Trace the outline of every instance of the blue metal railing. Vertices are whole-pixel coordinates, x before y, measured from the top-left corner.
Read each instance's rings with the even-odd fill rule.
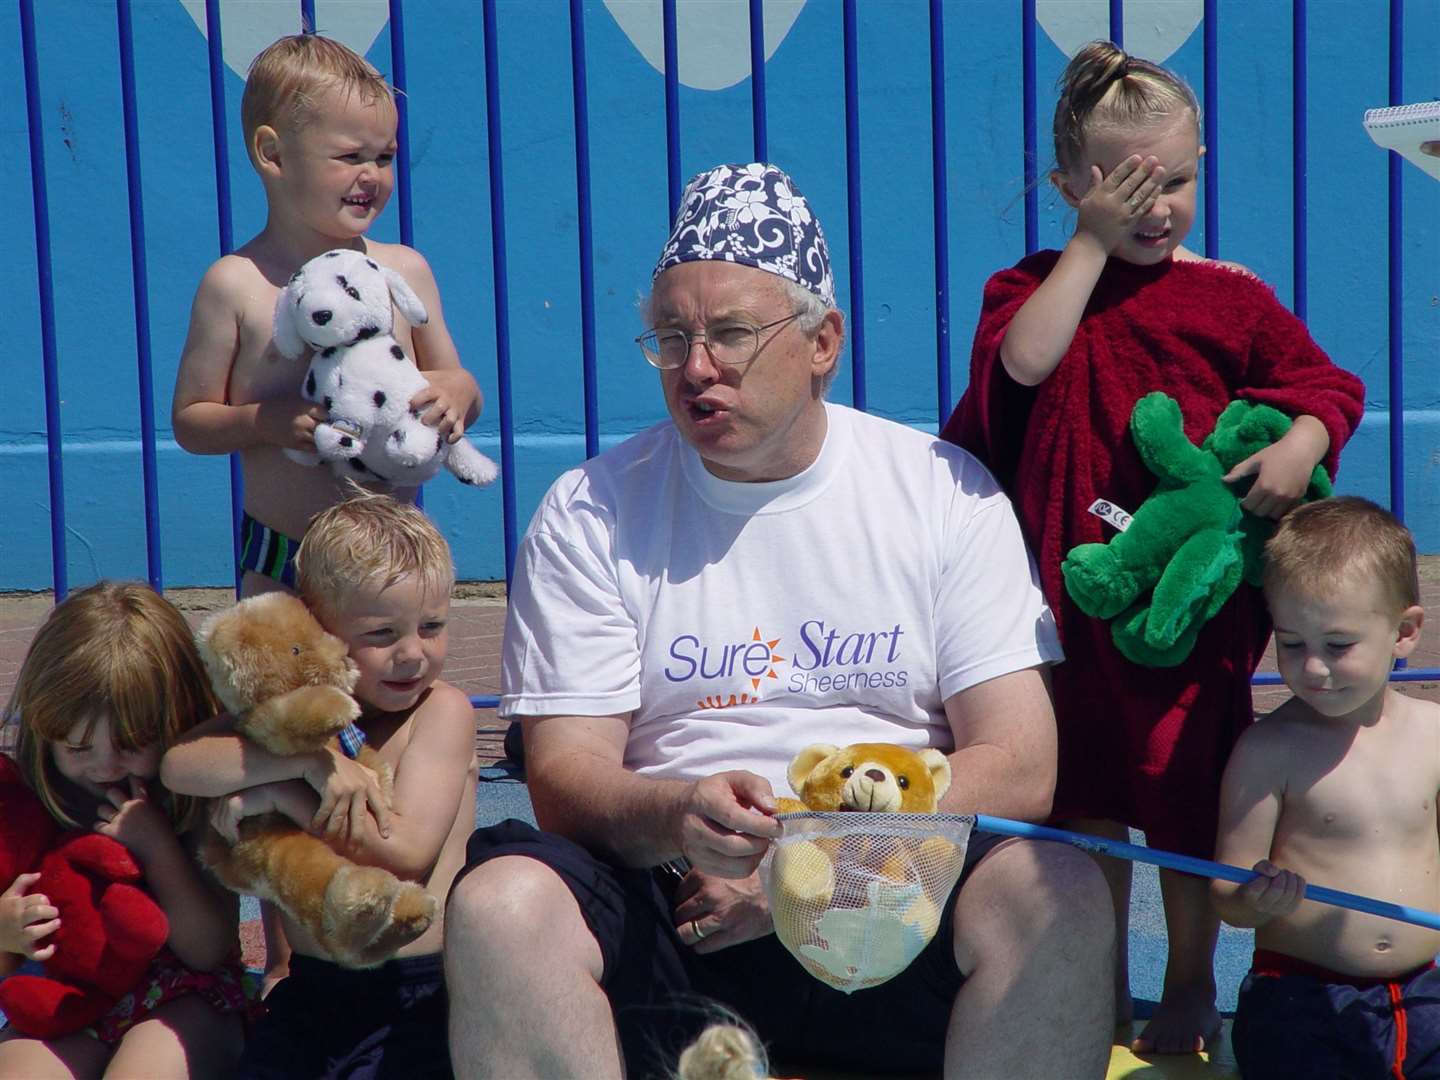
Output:
[[[32,186],[47,438],[53,579],[57,599],[67,594],[65,507],[50,237],[33,0],[18,0]],[[156,470],[149,307],[130,0],[116,0],[130,224],[148,569],[153,586],[163,585]],[[513,573],[518,529],[516,494],[497,16],[495,0],[484,0],[482,10],[497,353],[497,406],[501,440],[503,533],[507,582]],[[587,59],[584,0],[569,0],[586,455],[598,453],[599,437]],[[930,0],[929,12],[935,277],[936,393],[938,419],[943,422],[953,402],[944,19],[944,0]],[[853,402],[866,408],[865,326],[860,165],[859,14],[857,0],[842,0],[842,23]],[[1389,495],[1392,510],[1404,517],[1403,256],[1403,171],[1398,155],[1388,155],[1388,263]],[[1291,34],[1293,61],[1292,177],[1294,309],[1303,320],[1308,310],[1307,158],[1308,0],[1293,0]],[[1022,0],[1020,29],[1025,251],[1039,247],[1040,150],[1037,117],[1036,0]],[[1205,254],[1218,259],[1220,249],[1218,0],[1203,0],[1203,45]],[[219,252],[233,251],[222,31],[218,0],[205,1]],[[661,0],[668,220],[679,202],[683,180],[676,0]],[[403,0],[389,0],[392,81],[397,90],[397,193],[401,241],[413,244],[411,177]],[[768,159],[763,0],[748,0],[753,145],[756,159]],[[1403,102],[1404,1],[1389,0],[1389,103]],[[230,455],[232,514],[238,530],[243,494],[237,455]],[[1110,37],[1123,46],[1124,0],[1109,0]],[[302,28],[315,30],[315,0],[298,0]],[[1440,678],[1437,669],[1404,669],[1393,676],[1402,681]],[[1258,684],[1276,684],[1277,674],[1256,675]]]

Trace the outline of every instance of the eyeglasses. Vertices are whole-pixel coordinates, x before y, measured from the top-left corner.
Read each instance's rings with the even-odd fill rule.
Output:
[[[755,358],[762,344],[760,333],[799,318],[800,311],[788,316],[759,326],[739,321],[719,323],[697,332],[676,328],[651,329],[635,339],[646,359],[653,366],[662,370],[676,369],[685,365],[695,341],[702,340],[711,359],[718,364],[734,367],[749,363]]]

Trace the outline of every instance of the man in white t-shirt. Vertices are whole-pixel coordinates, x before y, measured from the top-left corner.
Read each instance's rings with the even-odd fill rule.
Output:
[[[700,1000],[719,1000],[750,1023],[779,1058],[867,1073],[943,1068],[948,1077],[1103,1077],[1111,1038],[1113,934],[1109,897],[1093,860],[1070,847],[976,835],[934,941],[891,982],[848,996],[809,976],[777,941],[755,867],[781,828],[772,815],[791,757],[807,744],[885,741],[946,752],[955,778],[941,809],[1042,821],[1051,809],[1057,749],[1045,666],[1062,655],[1010,505],[986,470],[964,452],[917,431],[824,401],[845,335],[820,226],[791,180],[772,165],[712,168],[690,182],[655,273],[641,348],[659,372],[671,418],[560,477],[542,502],[519,550],[504,641],[502,714],[523,721],[531,798],[543,833],[516,821],[476,831],[448,907],[446,942],[452,1060],[460,1077],[667,1076],[682,1046],[708,1019]]]

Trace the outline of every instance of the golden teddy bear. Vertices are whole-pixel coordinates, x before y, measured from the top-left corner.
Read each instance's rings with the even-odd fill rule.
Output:
[[[880,825],[845,835],[788,841],[777,846],[771,867],[773,920],[780,940],[818,976],[846,990],[854,979],[871,986],[897,973],[912,958],[916,943],[929,942],[938,927],[943,894],[936,900],[929,895],[936,881],[958,874],[962,853],[954,843],[938,835],[889,835]],[[816,811],[934,813],[952,778],[947,756],[932,748],[916,751],[892,744],[863,743],[841,748],[827,744],[808,745],[792,761],[787,776],[799,799],[777,798],[778,812]],[[870,955],[868,974],[854,971],[842,960],[840,942],[822,940],[827,923],[843,937],[851,921],[892,915],[893,930],[906,940],[897,942],[893,962]],[[867,923],[867,940],[872,940],[877,924]]]
[[[217,696],[236,719],[236,730],[272,754],[291,755],[337,746],[337,735],[361,714],[351,693],[359,674],[342,641],[325,631],[301,600],[287,593],[274,592],[248,599],[205,620],[196,642]],[[340,965],[356,968],[378,965],[428,929],[437,912],[437,900],[416,883],[401,880],[384,868],[356,864],[276,812],[242,820],[237,844],[229,845],[212,829],[201,847],[201,859],[227,888],[274,902]],[[393,771],[370,747],[362,746],[355,760],[374,771],[387,801],[392,795]]]

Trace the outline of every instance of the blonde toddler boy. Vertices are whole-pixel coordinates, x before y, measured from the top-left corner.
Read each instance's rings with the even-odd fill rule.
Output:
[[[1393,515],[1361,498],[1341,497],[1305,505],[1282,519],[1266,550],[1265,595],[1274,620],[1277,666],[1295,697],[1248,729],[1233,751],[1222,784],[1217,860],[1254,868],[1259,876],[1243,886],[1216,880],[1211,896],[1224,921],[1256,930],[1255,961],[1241,989],[1233,1034],[1235,1055],[1246,1080],[1280,1077],[1440,1077],[1440,975],[1434,967],[1440,932],[1301,899],[1307,881],[1422,909],[1440,911],[1440,834],[1437,830],[1437,798],[1440,794],[1440,705],[1398,694],[1387,681],[1393,662],[1414,652],[1423,625],[1412,537]]]
[[[300,593],[328,631],[343,639],[361,674],[354,694],[364,710],[357,724],[368,743],[394,770],[394,795],[387,809],[369,772],[337,752],[277,758],[235,733],[228,715],[200,726],[162,760],[162,777],[172,791],[225,799],[215,808],[216,827],[232,833],[239,819],[274,809],[341,846],[351,857],[421,884],[442,902],[460,865],[475,816],[474,717],[467,696],[439,679],[445,660],[453,569],[446,541],[418,508],[377,493],[347,499],[316,516],[299,549],[297,564]],[[363,1065],[367,1075],[449,1076],[445,987],[441,954],[443,917],[383,966],[362,972],[335,966],[299,926],[284,920],[292,952],[289,975],[269,993],[266,1016],[251,1032],[239,1073],[242,1077],[347,1076]]]
[[[283,449],[314,450],[313,431],[325,412],[299,395],[305,365],[280,357],[271,338],[277,294],[296,270],[314,256],[339,247],[359,250],[403,275],[428,310],[428,324],[413,327],[397,314],[394,333],[431,384],[411,401],[412,408],[428,407],[423,418],[453,442],[479,413],[480,395],[474,379],[463,369],[445,322],[436,283],[427,261],[410,247],[367,240],[366,233],[385,206],[392,191],[397,119],[392,89],[368,62],[339,43],[310,33],[282,38],[262,51],[251,64],[240,108],[248,155],[264,187],[269,214],[263,231],[209,268],[197,289],[171,407],[176,441],[198,455],[240,452],[244,484],[241,567],[243,596],[294,584],[293,555],[312,515],[342,499],[344,490],[328,468],[307,468],[286,458]],[[397,497],[413,500],[413,492],[399,491]]]

